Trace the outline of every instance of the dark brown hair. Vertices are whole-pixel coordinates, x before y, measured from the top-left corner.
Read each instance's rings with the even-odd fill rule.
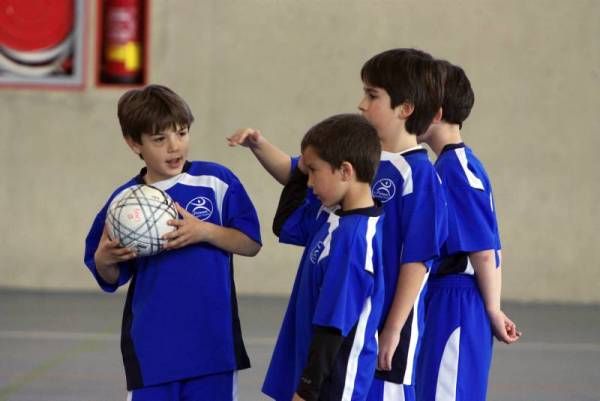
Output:
[[[302,151],[311,146],[321,159],[327,162],[335,169],[340,168],[341,164],[345,161],[351,164],[355,170],[358,181],[370,183],[373,179],[381,156],[381,146],[375,128],[363,117],[357,114],[339,114],[328,118],[313,126],[305,135],[301,144]]]
[[[188,105],[182,98],[169,88],[161,85],[149,85],[141,89],[131,89],[121,96],[118,103],[118,117],[123,136],[129,137],[140,144],[142,133],[156,134],[167,129],[173,129],[177,126],[189,128],[194,120],[192,113]]]
[[[361,79],[366,84],[384,89],[390,97],[392,109],[406,102],[414,106],[414,111],[408,118],[406,122],[406,128],[408,132],[417,135],[425,133],[442,104],[443,94],[443,70],[430,54],[416,49],[401,48],[386,51],[374,56],[365,63],[361,70]]]

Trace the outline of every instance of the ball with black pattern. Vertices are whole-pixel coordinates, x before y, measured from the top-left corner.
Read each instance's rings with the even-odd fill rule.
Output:
[[[170,220],[178,219],[178,214],[173,199],[165,192],[153,186],[144,184],[128,187],[115,197],[108,208],[106,222],[110,237],[118,240],[121,246],[135,249],[139,256],[148,256],[158,254],[163,248],[165,241],[160,237],[176,228],[166,223]]]

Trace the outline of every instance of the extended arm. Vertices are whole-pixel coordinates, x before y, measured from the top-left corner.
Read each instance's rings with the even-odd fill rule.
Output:
[[[400,333],[413,307],[418,294],[422,286],[427,270],[426,266],[422,263],[404,263],[400,268],[395,292],[391,307],[388,313],[384,327],[379,336],[379,346],[378,369],[383,370],[391,370],[392,366],[392,359],[400,340]]]
[[[249,148],[266,171],[281,184],[284,185],[288,182],[290,175],[291,157],[277,147],[266,140],[259,131],[251,128],[238,129],[233,135],[227,138],[229,146],[236,146],[240,145]]]

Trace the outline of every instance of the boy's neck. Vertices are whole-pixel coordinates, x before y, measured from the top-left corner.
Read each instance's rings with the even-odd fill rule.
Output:
[[[381,141],[382,150],[387,152],[394,153],[398,153],[416,147],[418,144],[417,140],[417,136],[406,131],[403,130],[396,135]]]
[[[369,183],[357,182],[353,182],[348,189],[341,203],[341,207],[343,211],[365,208],[374,206],[374,202],[372,196],[370,185]]]
[[[452,144],[458,144],[463,142],[459,126],[458,124],[450,124],[442,122],[437,125],[434,132],[427,141],[427,144],[436,155],[439,156],[443,150],[445,146]]]

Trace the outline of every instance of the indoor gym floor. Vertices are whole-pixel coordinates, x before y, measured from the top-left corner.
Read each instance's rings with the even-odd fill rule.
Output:
[[[126,397],[119,345],[120,323],[124,294],[36,292],[0,289],[0,401],[124,401]],[[504,308],[525,334],[520,342],[510,347],[496,342],[488,401],[600,401],[600,306],[578,306],[506,303]],[[253,367],[239,373],[239,401],[268,400],[259,392],[287,300],[286,298],[240,296],[239,301],[243,332]]]

